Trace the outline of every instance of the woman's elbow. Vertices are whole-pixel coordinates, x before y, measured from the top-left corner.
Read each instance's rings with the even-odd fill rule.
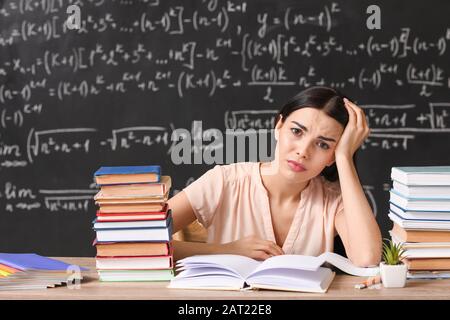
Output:
[[[355,266],[360,267],[364,267],[362,268],[369,267],[378,266],[381,260],[381,254],[364,254],[363,256],[351,258],[350,260]]]

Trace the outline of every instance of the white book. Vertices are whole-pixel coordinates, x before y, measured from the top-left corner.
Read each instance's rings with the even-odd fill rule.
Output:
[[[98,272],[100,281],[116,282],[131,281],[170,281],[174,276],[173,269],[162,269],[160,270],[99,270]]]
[[[421,249],[417,248],[415,249],[409,249],[405,250],[405,257],[410,258],[450,258],[450,248],[425,248]]]
[[[450,277],[450,272],[440,271],[412,271],[414,272],[409,271],[407,274],[407,279],[449,279]]]
[[[412,259],[417,258],[450,258],[450,248],[444,248],[446,247],[442,248],[421,248],[405,249],[404,257]]]
[[[399,194],[392,188],[390,191],[390,202],[405,210],[426,211],[450,211],[450,199],[439,199],[407,198]]]
[[[450,247],[448,246],[425,247],[418,246],[414,246],[414,247],[403,244],[405,251],[403,256],[410,259],[425,258],[450,258]],[[396,245],[402,242],[393,237],[392,240]]]
[[[408,220],[439,220],[450,221],[450,211],[446,212],[432,211],[416,211],[410,210],[406,211],[401,208],[398,207],[392,203],[390,203],[390,211],[396,214],[402,218]]]
[[[99,222],[95,218],[93,226],[94,230],[117,229],[140,228],[144,228],[167,227],[169,221],[165,219],[161,220],[152,220],[130,221],[125,221],[103,222]]]
[[[304,292],[314,292],[323,293],[327,291],[335,275],[331,269],[321,266],[325,263],[330,263],[346,273],[358,276],[372,276],[377,275],[379,271],[378,267],[368,268],[355,267],[348,259],[331,252],[326,252],[317,257],[300,255],[284,255],[274,256],[261,262],[245,256],[227,254],[219,255],[199,255],[188,257],[177,262],[177,275],[171,281],[168,288],[220,290],[234,290],[265,289]]]
[[[408,220],[404,219],[393,212],[389,212],[388,217],[394,222],[404,229],[408,230],[410,229],[443,230],[450,230],[450,221],[423,220]]]
[[[172,219],[170,219],[167,227],[136,228],[120,229],[96,229],[97,242],[139,242],[144,241],[163,242],[172,241]]]
[[[450,186],[450,166],[413,166],[409,167],[392,167],[391,172],[391,178],[403,184],[408,185],[417,185],[446,186]]]
[[[418,198],[439,199],[450,199],[450,186],[411,186],[406,185],[394,180],[393,183],[393,189],[399,194],[405,197],[410,198]]]
[[[106,270],[131,270],[154,269],[165,269],[172,268],[172,258],[171,254],[166,256],[139,257],[96,257],[96,265],[97,269]]]

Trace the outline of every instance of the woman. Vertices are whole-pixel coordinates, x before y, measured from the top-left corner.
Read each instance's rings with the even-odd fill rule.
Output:
[[[169,200],[173,212],[174,234],[197,219],[208,231],[208,243],[192,243],[174,240],[174,258],[178,259],[195,254],[210,254],[227,253],[244,255],[261,261],[273,255],[288,254],[319,255],[326,251],[333,251],[334,237],[339,233],[348,257],[357,266],[377,265],[381,257],[381,234],[356,172],[353,158],[354,154],[370,132],[362,109],[351,102],[334,89],[326,87],[312,87],[301,92],[290,100],[277,115],[275,130],[276,147],[274,160],[266,163],[243,162],[227,165],[217,165]]]

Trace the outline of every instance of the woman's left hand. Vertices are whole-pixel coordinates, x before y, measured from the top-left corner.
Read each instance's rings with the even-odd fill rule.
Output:
[[[344,97],[344,104],[349,114],[349,120],[339,141],[337,145],[335,150],[335,154],[336,158],[343,156],[343,157],[352,158],[356,150],[360,147],[363,142],[368,136],[370,132],[366,119],[364,111],[359,107]]]

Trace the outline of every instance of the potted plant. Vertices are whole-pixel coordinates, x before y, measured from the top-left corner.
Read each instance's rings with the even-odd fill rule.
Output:
[[[406,283],[407,271],[407,265],[402,261],[405,250],[403,247],[402,243],[394,243],[391,239],[386,239],[387,243],[383,242],[383,260],[380,264],[380,268],[381,280],[384,287],[389,288],[399,288],[404,287]]]

